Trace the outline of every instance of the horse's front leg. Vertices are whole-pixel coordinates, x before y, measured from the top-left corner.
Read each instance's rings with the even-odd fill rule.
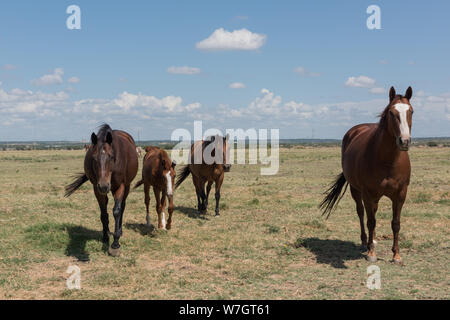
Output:
[[[114,192],[114,198],[115,202],[113,210],[113,215],[115,219],[115,228],[113,236],[114,240],[109,251],[112,256],[118,256],[120,253],[120,247],[119,240],[122,234],[122,218],[125,207],[125,200],[128,194],[129,188],[122,183],[119,188]]]
[[[393,263],[401,263],[402,261],[399,252],[399,242],[400,220],[401,212],[406,196],[407,190],[406,186],[399,194],[397,197],[392,200],[393,218],[391,224],[392,229],[393,233],[393,245],[392,249],[393,253]]]
[[[211,191],[212,183],[213,182],[208,182],[206,188],[206,208],[208,207],[208,203],[210,191]]]
[[[101,216],[100,216],[103,228],[103,242],[107,244],[109,244],[109,220],[107,211],[108,197],[107,195],[104,195],[99,192],[96,186],[94,186],[94,192],[98,202],[100,208],[101,214]]]
[[[375,245],[374,241],[376,224],[376,214],[378,207],[378,201],[370,198],[364,197],[364,206],[366,210],[367,216],[367,225],[369,237],[367,245],[368,250],[368,254],[367,258],[369,262],[376,262],[377,258],[375,252]]]
[[[171,229],[172,220],[173,210],[174,212],[174,207],[173,194],[167,196],[169,204],[168,205],[168,212],[169,216],[167,222],[166,229],[169,230]]]
[[[158,219],[158,229],[165,229],[165,218],[163,210],[164,200],[165,199],[161,197],[161,190],[157,187],[154,186],[153,188],[156,201],[156,208]]]
[[[223,182],[224,177],[224,173],[221,174],[221,175],[215,183],[215,198],[216,202],[215,213],[216,216],[219,216],[220,214],[219,204],[221,195],[220,194],[221,186]]]

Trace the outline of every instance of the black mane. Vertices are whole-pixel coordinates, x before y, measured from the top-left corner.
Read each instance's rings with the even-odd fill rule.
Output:
[[[106,136],[108,132],[112,134],[113,130],[111,128],[108,124],[105,123],[99,126],[99,130],[97,134],[98,139],[101,143],[104,142]]]

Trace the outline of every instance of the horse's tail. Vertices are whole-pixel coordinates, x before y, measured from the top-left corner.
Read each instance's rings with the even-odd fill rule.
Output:
[[[144,183],[144,179],[141,179],[141,180],[137,182],[133,188],[134,189],[138,188],[140,186]]]
[[[177,178],[175,185],[175,189],[177,189],[185,179],[189,176],[190,172],[189,165],[186,165],[181,171],[178,175]]]
[[[83,173],[81,173],[77,175],[75,180],[70,184],[65,187],[65,197],[68,197],[74,193],[77,189],[81,187],[82,184],[89,180],[87,176]]]
[[[348,186],[348,183],[343,173],[339,174],[335,181],[324,194],[326,194],[325,198],[322,201],[319,206],[322,211],[322,215],[327,214],[327,219],[333,210],[337,205],[345,193]],[[344,185],[346,186],[343,192],[342,191]]]

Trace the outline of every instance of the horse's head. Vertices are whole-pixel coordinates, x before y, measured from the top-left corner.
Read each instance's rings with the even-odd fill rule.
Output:
[[[96,174],[97,178],[97,185],[98,191],[102,194],[106,194],[110,191],[111,187],[111,181],[112,169],[114,165],[115,158],[114,151],[112,145],[112,139],[113,139],[111,131],[107,131],[105,135],[104,134],[98,136],[94,133],[92,133],[91,138],[93,149],[92,148],[93,169]],[[100,140],[99,137],[103,137]]]
[[[223,154],[224,164],[223,164],[225,173],[226,172],[229,172],[231,168],[231,164],[229,160],[230,160],[229,153],[229,134],[228,134],[224,137],[223,138]]]
[[[395,141],[399,149],[403,151],[408,151],[411,141],[411,134],[412,120],[413,108],[410,103],[410,100],[412,96],[412,88],[408,87],[404,96],[397,95],[394,87],[391,87],[389,94],[390,102],[388,107],[385,112],[384,119],[386,122],[386,127],[389,132],[395,139]]]
[[[176,162],[174,161],[170,161],[170,159],[161,155],[160,163],[161,169],[162,174],[164,179],[164,183],[166,184],[167,196],[172,198],[173,194],[173,190],[175,189],[174,183],[175,185],[175,178],[176,174],[175,170]]]

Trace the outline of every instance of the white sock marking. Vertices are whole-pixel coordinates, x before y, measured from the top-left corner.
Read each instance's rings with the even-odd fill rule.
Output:
[[[167,195],[173,195],[172,184],[172,178],[170,174],[170,171],[168,171],[165,176],[166,177],[167,185]]]
[[[166,225],[165,214],[166,213],[162,212],[162,225],[163,229],[166,229]]]

